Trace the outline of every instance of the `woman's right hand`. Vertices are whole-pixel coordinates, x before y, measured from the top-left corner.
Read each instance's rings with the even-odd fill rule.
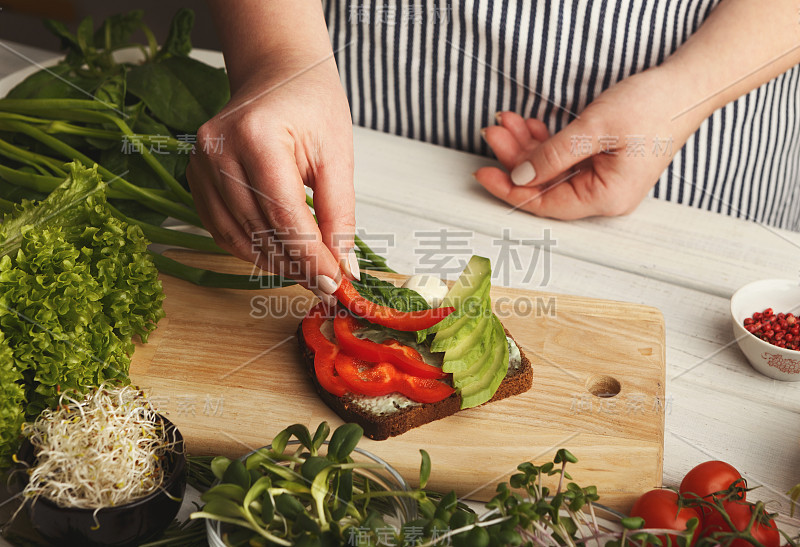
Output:
[[[232,99],[225,108],[199,129],[196,149],[187,168],[187,176],[199,215],[216,242],[232,254],[270,272],[295,279],[327,301],[341,280],[341,266],[354,277],[359,276],[358,263],[353,249],[354,211],[352,127],[348,104],[332,57],[316,65],[312,61],[296,62],[279,58],[259,63],[257,69],[232,84]],[[307,205],[304,186],[312,187],[318,225]]]

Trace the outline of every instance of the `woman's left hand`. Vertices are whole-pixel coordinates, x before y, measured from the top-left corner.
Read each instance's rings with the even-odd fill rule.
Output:
[[[674,88],[674,80],[667,69],[655,68],[622,80],[598,96],[578,117],[559,133],[551,137],[542,121],[522,117],[512,112],[498,113],[499,125],[484,129],[483,135],[499,160],[510,173],[494,167],[483,167],[475,173],[476,179],[492,194],[516,207],[540,216],[567,220],[599,215],[610,216],[630,213],[638,206],[689,137],[703,121],[703,113],[690,111],[681,116],[681,105],[687,102]]]

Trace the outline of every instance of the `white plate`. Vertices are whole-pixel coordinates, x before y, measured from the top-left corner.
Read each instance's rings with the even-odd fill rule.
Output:
[[[62,54],[43,61],[38,64],[19,70],[0,79],[0,96],[5,97],[8,92],[30,75],[41,70],[40,66],[47,67],[52,67],[66,56]],[[193,49],[190,54],[190,57],[208,64],[216,68],[224,68],[224,61],[223,54],[218,51],[199,49]],[[137,48],[125,48],[115,52],[114,57],[117,62],[140,62],[143,58],[141,51]]]

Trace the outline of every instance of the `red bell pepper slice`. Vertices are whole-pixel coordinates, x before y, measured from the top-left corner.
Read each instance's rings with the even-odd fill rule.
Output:
[[[387,362],[393,364],[400,370],[412,375],[424,378],[444,378],[448,375],[438,367],[426,363],[415,349],[390,339],[380,343],[356,337],[354,332],[363,327],[353,315],[339,313],[334,319],[334,330],[337,342],[344,352],[356,358],[373,363]]]
[[[321,330],[321,326],[328,319],[325,305],[320,303],[311,309],[302,323],[302,330],[304,339],[308,345],[314,352],[314,367],[316,376],[319,383],[325,390],[337,396],[341,397],[348,391],[347,386],[340,377],[336,376],[334,363],[340,347],[325,337]]]
[[[343,305],[354,314],[376,324],[402,331],[416,331],[428,328],[439,322],[454,311],[454,307],[444,307],[408,312],[404,312],[372,302],[360,295],[348,279],[343,278],[339,288],[333,293]]]
[[[397,388],[396,390],[415,402],[424,403],[433,403],[438,402],[450,396],[455,392],[454,388],[447,384],[436,379],[415,377],[415,376],[402,373],[402,377],[398,379]]]
[[[397,391],[395,386],[397,370],[390,363],[382,363],[372,364],[355,358],[341,351],[335,358],[335,369],[339,376],[353,393],[371,396],[387,395]]]
[[[373,364],[355,358],[343,352],[339,352],[335,359],[335,367],[336,371],[352,392],[370,396],[377,396],[386,395],[397,392],[418,403],[434,403],[449,397],[455,391],[452,387],[436,379],[415,377],[400,371],[390,363],[384,362]]]

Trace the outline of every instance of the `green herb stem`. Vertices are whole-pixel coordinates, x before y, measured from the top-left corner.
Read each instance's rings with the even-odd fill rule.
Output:
[[[68,111],[86,110],[93,111],[108,111],[112,110],[109,105],[100,101],[87,99],[62,99],[52,98],[42,99],[38,98],[28,99],[11,99],[5,98],[0,100],[0,111],[37,114],[43,112],[62,113]]]
[[[112,184],[123,192],[133,197],[143,204],[159,212],[198,226],[202,226],[202,222],[196,212],[152,193],[147,189],[134,185],[101,166],[97,166],[100,173],[107,178],[107,184]],[[0,129],[4,128],[14,131],[19,131],[37,140],[70,160],[77,160],[89,166],[96,163],[90,158],[65,143],[29,124],[6,120],[0,122]]]
[[[42,193],[49,193],[56,189],[63,181],[63,177],[44,175],[26,172],[8,167],[4,165],[0,164],[0,178],[12,184]],[[112,188],[108,188],[106,193],[109,198],[130,200],[134,198],[117,190]],[[154,194],[163,197],[167,195],[166,191],[158,189],[148,189]],[[0,141],[1,148],[3,141]]]
[[[277,275],[255,276],[229,274],[196,268],[181,263],[158,253],[150,252],[153,262],[159,271],[203,287],[248,290],[255,290],[268,289],[289,286],[297,283]]]
[[[393,273],[397,273],[388,266],[385,259],[371,250],[371,249],[358,235],[354,235],[354,241],[356,245],[364,255],[373,265],[373,269]]]
[[[108,208],[115,217],[128,223],[139,226],[146,237],[153,243],[165,245],[172,245],[207,252],[218,254],[226,254],[226,252],[215,243],[212,238],[196,234],[187,233],[165,228],[144,222],[134,218],[128,217],[110,204],[107,204]]]
[[[61,181],[65,178],[67,174],[63,167],[63,162],[49,157],[20,148],[4,140],[0,139],[0,154],[12,160],[34,168],[44,176],[50,176],[44,166],[56,175],[61,177]]]
[[[166,169],[153,155],[148,147],[141,147],[141,153],[144,160],[154,171],[181,202],[188,206],[193,208],[194,204],[191,195]],[[136,137],[136,135],[128,125],[121,119],[115,116],[108,114],[102,114],[110,123],[114,123],[126,137]]]

